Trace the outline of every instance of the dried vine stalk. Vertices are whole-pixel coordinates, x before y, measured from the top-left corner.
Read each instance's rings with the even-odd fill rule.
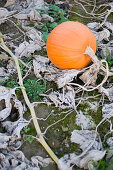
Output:
[[[20,68],[19,64],[18,59],[12,52],[5,44],[2,38],[1,37],[0,35],[0,47],[4,50],[14,59],[17,69],[18,76],[19,80],[19,84],[23,95],[25,101],[27,105],[30,110],[30,111],[34,125],[37,133],[38,139],[38,140],[42,145],[51,157],[55,162],[57,165],[58,163],[58,159],[57,157],[48,145],[43,137],[43,134],[41,132],[37,119],[36,114],[34,109],[34,105],[31,103],[30,102],[25,89],[23,83],[23,81]]]

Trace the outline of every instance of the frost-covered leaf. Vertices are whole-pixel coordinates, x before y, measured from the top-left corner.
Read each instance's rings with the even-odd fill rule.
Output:
[[[111,30],[113,33],[113,24],[109,22],[105,22],[103,26],[104,27],[102,31],[98,31],[101,26],[101,24],[97,22],[91,22],[93,23],[88,23],[87,26],[91,29],[95,36],[97,41],[99,42],[103,40],[109,41],[110,33]]]
[[[54,103],[56,107],[59,107],[64,109],[67,108],[71,108],[75,109],[75,93],[72,87],[66,86],[64,89],[64,93],[56,92],[51,92],[48,96],[53,103]]]
[[[113,102],[113,86],[112,86],[108,88],[101,87],[99,90],[100,92],[105,94],[111,102],[112,100]]]
[[[107,29],[105,27],[102,31],[98,32],[93,31],[93,32],[95,36],[97,41],[99,42],[103,40],[109,41],[110,33],[111,32]]]
[[[88,152],[87,155],[83,156],[85,157],[83,158],[78,162],[80,163],[77,163],[77,166],[81,167],[79,168],[89,169],[88,166],[88,165],[90,161],[93,162],[91,161],[96,162],[102,159],[105,155],[106,151],[92,150]]]
[[[49,63],[49,58],[38,55],[34,55],[35,59],[37,62],[45,64],[45,65]]]
[[[105,22],[105,26],[111,31],[112,31],[113,34],[113,23],[107,22]]]
[[[44,7],[44,0],[37,0],[39,1],[35,0],[33,1],[33,5],[32,6],[36,9],[43,9]]]
[[[4,7],[6,7],[10,6],[14,4],[16,0],[7,0],[7,1]]]
[[[58,69],[55,67],[48,64],[49,63],[49,59],[45,57],[41,56],[37,55],[39,56],[35,56],[35,60],[33,60],[34,72],[37,78],[41,78],[41,73],[45,73],[44,76],[44,78],[48,80],[49,81],[55,81],[56,79],[56,75],[59,69]]]
[[[30,20],[32,22],[37,22],[35,21],[40,22],[41,21],[41,17],[39,13],[34,9],[28,9],[30,10],[25,10],[13,16],[17,19],[22,20]]]
[[[4,133],[0,133],[0,149],[6,149],[8,146],[10,139],[11,141],[11,136],[9,136],[9,135]]]
[[[113,156],[113,146],[112,144],[112,148],[107,151],[106,159],[112,158]],[[109,146],[109,141],[108,144]],[[111,142],[110,143],[111,145]]]
[[[85,102],[90,106],[90,110],[95,111],[93,112],[97,112],[97,111],[99,107],[99,103],[97,101],[91,102],[87,101],[89,102]]]
[[[20,46],[16,48],[15,51],[15,55],[18,56],[24,56],[25,54],[25,57],[28,51],[27,50],[28,45],[29,47],[29,43],[26,41],[25,41],[19,45]]]
[[[38,44],[33,41],[28,42],[26,41],[25,41],[19,45],[20,46],[16,48],[15,51],[15,55],[19,57],[25,56],[29,56],[30,54],[36,52],[34,51],[38,51],[42,49],[41,48]]]
[[[26,34],[29,38],[30,39],[27,43],[27,41],[22,42],[19,46],[20,47],[16,47],[15,51],[15,55],[20,57],[23,56],[29,56],[30,54],[35,52],[36,51],[40,51],[41,49],[41,47],[44,43],[42,39],[42,33],[37,30],[34,28],[27,27],[23,27],[25,30],[26,32],[27,30]]]
[[[32,161],[29,161],[22,152],[23,151],[10,151],[10,155],[7,150],[5,152],[1,153],[0,154],[0,158],[1,162],[0,165],[0,169],[6,169],[11,170],[9,169],[18,170],[25,170],[23,169],[32,170],[40,170],[39,166],[37,164],[37,166],[32,163]]]
[[[2,121],[7,118],[10,114],[12,107],[11,102],[10,104],[11,95],[12,97],[11,91],[6,89],[5,87],[1,86],[0,87],[0,101],[3,100],[5,101],[5,108],[4,109],[0,111],[0,121]]]
[[[107,139],[107,143],[110,148],[113,148],[113,137],[111,137]]]
[[[45,167],[47,166],[51,163],[53,163],[52,159],[50,158],[44,158],[40,156],[34,156],[32,157],[31,158],[32,164],[34,164],[36,166],[42,165],[40,166]]]
[[[3,127],[8,131],[6,132],[10,132],[8,133],[14,135],[12,136],[17,136],[19,138],[22,136],[20,134],[22,129],[29,124],[29,121],[26,120],[22,118],[20,118],[20,119],[14,122],[8,121],[6,121],[2,123]]]
[[[12,99],[14,103],[14,107],[18,110],[19,117],[22,118],[23,118],[23,115],[25,110],[22,104],[17,98],[15,92],[15,90],[13,89],[9,89],[9,90],[2,86],[0,86],[0,101],[3,100],[5,101],[5,108],[3,108],[0,112],[0,120],[2,121],[4,120],[10,115],[12,107],[11,99]]]
[[[0,81],[1,81],[8,78],[11,74],[13,74],[14,72],[16,72],[16,66],[15,66],[15,63],[14,60],[11,59],[9,60],[6,58],[6,60],[8,60],[6,68],[7,67],[7,69],[4,68],[4,67],[0,67]],[[5,57],[5,56],[4,56]],[[6,57],[7,57],[7,56]],[[5,59],[5,58],[4,58]]]
[[[68,155],[64,155],[63,157],[59,159],[58,164],[58,166],[59,170],[72,170],[72,166],[71,168],[70,163],[68,163],[69,156]]]
[[[8,78],[9,76],[10,75],[4,67],[0,67],[0,81],[1,81]]]
[[[7,61],[8,59],[8,55],[6,53],[2,52],[1,52],[0,56],[0,60],[2,60]]]
[[[15,13],[15,11],[10,11],[12,12],[9,11],[5,8],[0,8],[0,24],[5,22],[7,18],[8,17]]]
[[[102,108],[102,116],[105,117],[111,118],[109,117],[113,116],[113,103],[110,104],[104,104],[104,106]]]
[[[40,73],[44,73],[47,69],[47,68],[46,64],[49,63],[49,59],[45,57],[43,57],[39,55],[34,57],[36,58],[33,60],[34,71],[34,75],[35,74],[37,78],[41,78],[42,77]]]
[[[28,17],[30,20],[30,21],[34,22],[32,21],[36,21],[40,22],[41,20],[40,12],[39,14],[36,10],[32,9],[28,15]]]
[[[10,59],[7,64],[7,69],[9,74],[14,74],[12,73],[16,72],[17,68],[16,70],[16,66],[15,63],[13,59]]]
[[[88,23],[87,25],[91,30],[95,30],[95,31],[99,29],[100,25],[98,22],[91,22],[93,23]]]
[[[34,28],[28,27],[23,27],[25,31],[28,31],[26,33],[29,38],[33,41],[37,42],[37,44],[41,46],[42,45],[44,44],[42,40],[42,33]]]
[[[39,1],[35,0],[23,0],[25,1],[21,0],[23,1],[17,0],[15,0],[14,4],[13,1],[14,0],[6,0],[9,1],[9,5],[7,1],[7,5],[6,6],[11,10],[24,11],[30,9],[43,9],[44,7],[44,0],[37,0]]]
[[[60,71],[57,77],[56,83],[57,82],[59,88],[60,88],[64,87],[67,83],[71,82],[74,78],[76,78],[78,74],[82,72],[82,70],[70,69],[72,70],[64,70]]]
[[[100,160],[105,156],[106,152],[107,151],[92,150],[88,151],[90,152],[86,152],[86,154],[80,157],[74,153],[68,154],[69,155],[64,155],[63,157],[59,159],[59,164],[58,164],[61,169],[59,168],[60,170],[64,170],[64,169],[68,170],[72,170],[73,165],[75,165],[79,167],[79,168],[88,169],[92,162],[96,162]]]
[[[100,68],[99,64],[94,63],[96,64],[91,65],[89,69],[83,73],[80,77],[81,80],[88,85],[95,85],[96,83],[98,73]]]
[[[0,169],[7,169],[5,168],[10,167],[10,162],[9,161],[4,154],[0,153],[0,161],[1,159]]]
[[[92,116],[86,115],[84,115],[81,110],[78,115],[77,113],[76,120],[76,124],[79,126],[84,130],[92,129],[92,128],[96,127],[96,126],[91,117]]]
[[[16,14],[14,17],[17,19],[22,20],[27,20],[28,18],[28,14],[22,13],[18,13],[20,14]]]
[[[55,22],[54,21],[53,17],[50,16],[46,14],[42,14],[41,17],[42,15],[42,20],[46,21],[46,20],[51,22]]]
[[[94,140],[95,136],[95,131],[94,130],[88,131],[90,130],[74,130],[72,133],[71,138],[71,142],[73,142],[79,144],[81,149],[84,151]],[[92,147],[91,148],[91,149],[100,150],[101,148],[101,144],[99,140],[98,135]]]

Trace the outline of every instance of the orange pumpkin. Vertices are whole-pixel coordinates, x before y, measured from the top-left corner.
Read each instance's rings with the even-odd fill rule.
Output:
[[[61,69],[80,69],[88,65],[91,61],[90,57],[88,55],[84,54],[86,47],[89,46],[96,52],[96,40],[93,34],[89,28],[81,23],[72,21],[67,21],[60,24],[52,30],[47,40],[47,53],[50,60],[55,66]]]

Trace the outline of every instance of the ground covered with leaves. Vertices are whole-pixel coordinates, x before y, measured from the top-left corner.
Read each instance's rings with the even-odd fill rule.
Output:
[[[13,169],[30,169],[37,170],[41,169],[45,170],[55,170],[59,169],[63,170],[72,169],[92,169],[96,170],[113,169],[113,130],[112,126],[113,122],[113,40],[113,2],[108,0],[103,1],[99,0],[95,1],[91,0],[72,0],[62,1],[56,0],[52,1],[34,0],[9,0],[0,2],[0,35],[1,39],[0,46],[0,123],[0,169],[6,170]],[[46,49],[46,41],[51,31],[59,24],[68,20],[77,21],[84,23],[90,28],[96,37],[97,45],[96,57],[93,51],[88,46],[86,53],[91,57],[92,63],[87,67],[80,70],[72,69],[61,70],[55,67],[48,59]],[[40,144],[40,136],[43,136],[58,158],[57,167],[56,165],[45,150]],[[41,130],[41,135],[37,134],[33,124],[33,118],[30,110],[29,105],[35,110],[37,119]],[[14,56],[16,56],[18,61],[22,78],[21,83],[17,73],[17,69]],[[26,100],[23,94],[24,89],[29,99],[28,106]],[[3,40],[11,52],[3,48]]]

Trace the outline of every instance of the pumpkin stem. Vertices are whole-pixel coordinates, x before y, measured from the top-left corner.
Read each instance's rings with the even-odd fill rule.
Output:
[[[92,61],[92,62],[97,63],[99,61],[93,50],[90,46],[87,46],[86,50],[85,50],[84,54],[89,55]]]
[[[57,165],[58,163],[58,159],[57,157],[48,145],[45,140],[41,132],[37,119],[35,111],[33,106],[31,102],[30,104],[30,102],[25,89],[23,83],[22,75],[21,74],[21,70],[19,64],[18,59],[12,52],[5,44],[2,38],[1,37],[0,35],[0,47],[4,50],[9,53],[10,56],[14,59],[17,69],[18,76],[19,80],[19,84],[21,88],[22,93],[25,101],[27,105],[30,110],[34,125],[37,133],[38,139],[38,140],[42,145],[51,157],[56,163]]]

